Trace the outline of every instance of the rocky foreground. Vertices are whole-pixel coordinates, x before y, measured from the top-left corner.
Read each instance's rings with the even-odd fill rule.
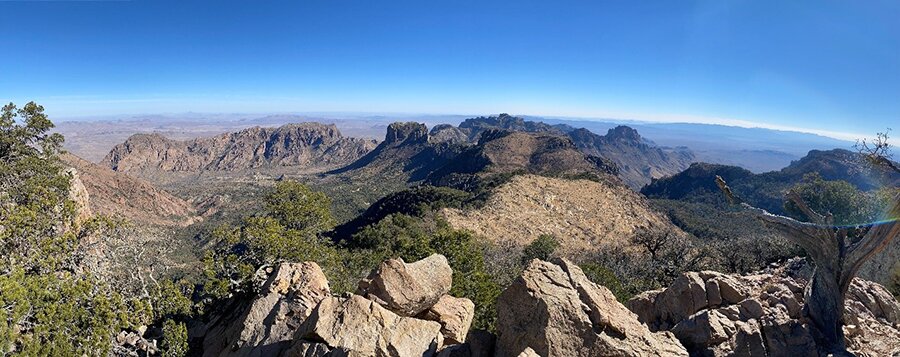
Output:
[[[469,330],[474,314],[474,305],[470,300],[449,295],[453,273],[444,256],[434,255],[415,263],[387,260],[360,283],[356,294],[332,295],[325,275],[316,263],[285,263],[273,268],[255,300],[235,304],[204,326],[195,328],[192,334],[203,338],[203,356],[549,356],[797,356],[816,355],[817,349],[803,317],[803,290],[811,270],[798,260],[754,275],[740,276],[712,272],[686,273],[668,288],[639,295],[623,307],[608,289],[590,282],[578,266],[562,258],[551,263],[534,259],[519,277],[501,295],[497,303],[498,313],[497,334]],[[858,279],[853,282],[846,306],[848,319],[846,329],[850,348],[859,355],[884,356],[900,354],[900,305],[881,285]]]

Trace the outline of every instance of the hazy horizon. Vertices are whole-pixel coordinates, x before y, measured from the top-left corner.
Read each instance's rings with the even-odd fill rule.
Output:
[[[900,24],[890,15],[900,12],[900,2],[821,2],[811,3],[698,1],[654,4],[578,1],[562,4],[526,1],[463,2],[426,4],[413,2],[339,4],[328,2],[215,3],[151,2],[3,1],[0,8],[11,15],[0,27],[9,51],[0,60],[0,100],[21,103],[33,100],[45,106],[52,118],[163,113],[432,113],[436,115],[507,112],[533,116],[716,124],[807,132],[848,140],[882,132],[900,119]]]

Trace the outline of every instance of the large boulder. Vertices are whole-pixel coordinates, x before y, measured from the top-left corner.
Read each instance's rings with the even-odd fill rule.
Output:
[[[660,355],[671,356],[687,356],[686,350],[671,333],[653,333],[644,325],[639,322],[637,316],[618,302],[610,291],[589,281],[579,267],[563,259],[550,263],[538,260],[531,261],[521,276],[502,293],[498,300],[498,328],[497,355],[501,357],[532,353],[543,356],[645,356]]]
[[[275,355],[291,344],[296,330],[306,319],[320,302],[330,295],[329,283],[317,263],[306,262],[302,263],[284,263],[276,267],[263,285],[259,295],[235,319],[222,321],[204,338],[204,356],[262,356]]]
[[[415,316],[428,309],[438,302],[440,298],[448,293],[452,284],[452,271],[444,255],[435,254],[414,263],[406,263],[401,259],[393,259],[385,261],[366,278],[359,283],[357,294],[376,302],[396,313],[405,316]]]
[[[803,313],[804,291],[812,270],[801,261],[793,260],[787,264],[746,276],[728,275],[712,272],[687,273],[677,279],[666,289],[643,293],[633,298],[627,305],[651,330],[672,331],[692,355],[715,356],[745,355],[760,356],[817,356],[817,346]],[[850,351],[865,355],[900,355],[900,305],[881,285],[855,278],[849,289],[845,306],[845,333]],[[705,299],[701,298],[700,286],[705,292]]]
[[[441,324],[441,332],[445,339],[443,344],[459,344],[464,342],[469,331],[474,315],[475,304],[470,300],[465,298],[458,298],[448,295],[444,295],[436,303],[418,317],[427,320],[435,321]]]
[[[377,303],[358,295],[351,295],[347,297],[332,297],[322,300],[308,319],[297,331],[295,338],[296,342],[286,355],[299,356],[335,356],[343,354],[354,356],[431,356],[435,354],[443,339],[440,333],[441,325],[436,322],[401,316],[386,309]]]

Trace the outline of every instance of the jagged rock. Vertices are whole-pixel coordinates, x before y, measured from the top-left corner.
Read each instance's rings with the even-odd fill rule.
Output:
[[[670,330],[682,341],[692,355],[716,356],[737,355],[766,356],[816,356],[818,352],[812,333],[803,316],[802,305],[804,301],[803,289],[812,271],[801,262],[792,261],[782,266],[777,266],[759,274],[744,276],[701,273],[688,273],[678,279],[667,289],[639,294],[628,303],[629,308],[636,312],[639,319],[653,329]],[[845,332],[850,352],[876,356],[900,354],[899,304],[881,285],[855,278],[849,289],[845,306]],[[696,296],[692,293],[694,283],[705,285],[708,306],[678,321],[672,319],[698,306]],[[712,286],[717,286],[722,299],[720,304],[713,303],[710,291]]]
[[[426,320],[435,321],[441,324],[441,332],[444,337],[444,344],[459,344],[464,342],[474,317],[474,311],[475,305],[471,300],[464,298],[458,298],[448,295],[444,295],[434,305],[419,316],[421,318]]]
[[[88,191],[81,179],[77,170],[73,168],[68,168],[64,171],[71,177],[69,191],[69,199],[75,203],[75,220],[76,224],[81,224],[90,218],[93,214],[90,205],[90,200]]]
[[[415,316],[433,306],[443,296],[449,292],[452,282],[452,271],[444,255],[435,254],[414,263],[406,263],[401,259],[392,259],[384,262],[365,279],[359,283],[357,293],[382,305],[394,312],[404,316]]]
[[[671,333],[652,333],[638,321],[637,317],[618,302],[610,291],[589,281],[578,267],[565,260],[559,260],[554,264],[534,259],[518,279],[502,293],[498,301],[498,327],[497,356],[516,356],[530,348],[540,356],[590,356],[605,355],[628,356],[664,355],[688,355]]]
[[[320,302],[331,294],[325,275],[316,263],[305,262],[303,263],[284,263],[276,267],[263,286],[259,295],[236,320],[223,322],[225,332],[215,333],[223,329],[212,329],[204,340],[204,356],[262,356],[276,354],[290,345],[296,330],[306,319]]]
[[[439,143],[454,144],[463,144],[468,143],[467,135],[461,130],[453,125],[445,124],[441,124],[433,127],[429,135],[429,142],[435,144]]]
[[[388,126],[385,139],[385,143],[394,143],[407,142],[424,143],[428,141],[428,131],[426,125],[424,124],[413,122],[395,122]]]
[[[346,298],[329,297],[323,300],[308,319],[297,331],[295,337],[297,341],[290,351],[307,351],[295,344],[307,344],[313,341],[324,343],[329,348],[342,350],[353,356],[433,356],[441,345],[440,323],[400,316],[386,309],[380,305],[359,295],[352,295]]]

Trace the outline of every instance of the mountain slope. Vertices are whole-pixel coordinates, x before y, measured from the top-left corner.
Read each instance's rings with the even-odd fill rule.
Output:
[[[88,206],[93,213],[124,218],[136,223],[169,226],[186,226],[197,220],[196,211],[192,205],[146,182],[92,163],[70,154],[64,154],[61,158],[66,165],[75,169],[80,180],[86,190]]]
[[[494,189],[484,205],[480,207],[461,210],[449,208],[443,210],[442,214],[454,228],[470,230],[493,241],[511,241],[518,245],[524,245],[543,234],[552,235],[559,239],[563,250],[572,253],[583,253],[607,244],[628,244],[628,238],[632,237],[639,228],[660,228],[679,232],[664,215],[654,210],[642,196],[623,185],[614,181],[570,180],[529,175],[515,176],[508,182]]]
[[[315,123],[289,124],[276,128],[266,128],[256,127],[206,138],[201,138],[185,141],[170,140],[158,134],[135,134],[123,143],[115,146],[101,163],[114,170],[140,176],[147,176],[167,172],[234,171],[271,167],[293,167],[305,170],[318,170],[344,165],[362,156],[374,147],[374,141],[343,137],[334,125],[326,125]]]

